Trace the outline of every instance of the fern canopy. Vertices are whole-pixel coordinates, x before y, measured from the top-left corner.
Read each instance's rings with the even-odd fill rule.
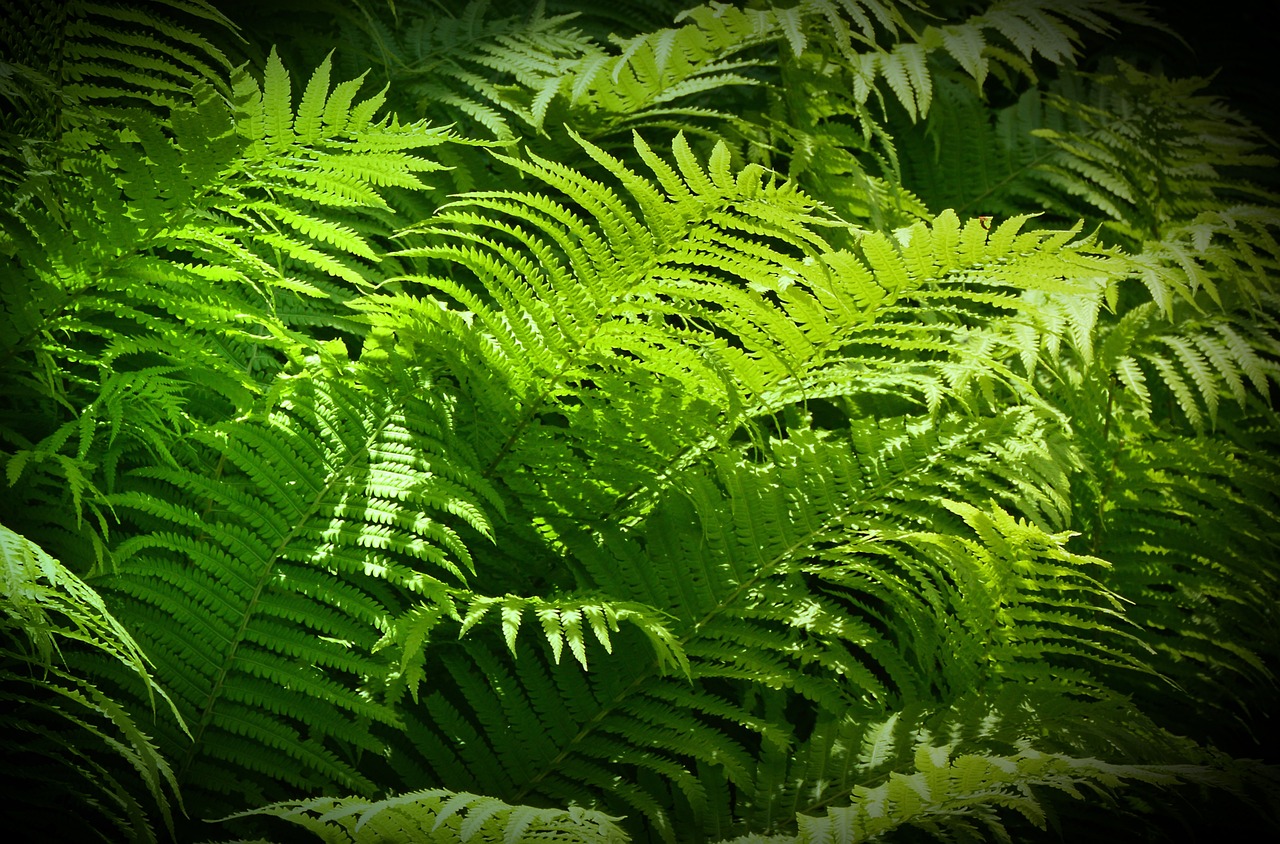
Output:
[[[1126,37],[1174,38],[1146,6],[1130,2],[798,0],[788,3],[546,0],[224,3],[17,3],[0,12],[0,457],[8,493],[0,537],[4,750],[21,768],[4,790],[17,819],[66,836],[140,840],[728,843],[930,840],[1050,840],[1059,834],[1133,839],[1280,828],[1280,779],[1268,744],[1280,644],[1280,430],[1272,403],[1280,375],[1280,203],[1265,185],[1272,143],[1200,79],[1165,73]]]

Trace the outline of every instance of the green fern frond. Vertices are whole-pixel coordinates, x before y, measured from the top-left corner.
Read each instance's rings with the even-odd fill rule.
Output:
[[[470,600],[459,633],[462,637],[496,606],[500,611],[503,633],[508,648],[515,656],[517,635],[526,612],[531,609],[558,664],[565,645],[584,670],[588,668],[586,653],[586,632],[588,628],[607,653],[612,653],[611,631],[617,634],[619,621],[629,621],[636,625],[654,645],[661,665],[682,666],[688,672],[687,659],[680,650],[671,631],[649,608],[639,604],[603,602],[589,598],[559,598],[552,600],[514,596],[499,598],[474,597]]]
[[[355,288],[372,285],[386,227],[378,215],[390,209],[384,197],[392,186],[422,189],[418,175],[441,166],[414,153],[448,141],[449,132],[374,116],[382,99],[354,102],[359,79],[330,88],[328,60],[315,72],[294,115],[287,73],[273,52],[263,86],[240,70],[232,87],[240,105],[233,109],[214,85],[199,80],[152,109],[93,106],[101,120],[83,125],[80,140],[62,149],[64,169],[50,178],[55,202],[27,205],[6,232],[21,251],[20,272],[48,297],[11,300],[15,333],[4,340],[2,366],[20,389],[8,399],[9,484],[24,480],[33,508],[50,480],[63,480],[76,521],[73,532],[84,536],[101,564],[106,525],[101,496],[112,489],[119,466],[149,452],[171,462],[173,433],[250,405],[280,368],[316,350],[308,331],[317,323],[348,337],[364,331],[343,307]],[[46,431],[34,436],[32,418],[51,418]],[[135,401],[137,412],[122,426],[124,401]],[[85,507],[95,516],[87,532],[78,522]],[[84,192],[94,198],[86,203],[71,199]]]
[[[773,839],[801,844],[840,841],[870,841],[904,825],[916,826],[943,840],[1012,840],[1000,810],[1017,815],[1039,829],[1047,828],[1047,813],[1034,788],[1051,789],[1074,798],[1104,794],[1133,783],[1165,785],[1213,778],[1213,771],[1177,766],[1142,766],[1117,764],[1038,751],[1028,746],[1012,756],[952,755],[950,747],[922,747],[916,754],[914,773],[893,773],[882,786],[856,789],[851,806],[829,809],[825,817],[798,816],[799,831],[795,837]]]
[[[917,31],[904,13],[923,11],[911,4],[822,0],[808,0],[795,7],[810,23],[809,37],[798,34],[789,37],[793,51],[798,57],[810,38],[830,47],[829,53],[840,58],[854,103],[865,106],[874,94],[883,106],[885,99],[879,87],[881,79],[912,122],[927,117],[933,99],[936,57],[946,55],[981,87],[994,64],[1003,76],[1010,71],[1036,79],[1032,62],[1037,56],[1057,66],[1073,63],[1083,32],[1106,33],[1115,30],[1108,16],[1135,25],[1158,26],[1139,4],[1081,0],[1067,3],[1027,0],[993,3],[986,9],[959,22],[938,25],[930,21]]]
[[[613,822],[619,819],[581,808],[555,809],[508,805],[494,798],[435,789],[405,793],[374,802],[353,798],[323,798],[277,804],[224,819],[263,816],[281,818],[303,827],[330,844],[373,844],[390,839],[422,842],[490,844],[545,841],[571,841],[583,844],[624,844],[631,839]]]
[[[129,105],[145,108],[174,108],[183,106],[187,90],[198,81],[209,84],[226,94],[226,76],[232,65],[227,57],[198,30],[203,23],[212,22],[219,26],[231,26],[230,21],[205,0],[157,0],[143,4],[69,2],[62,34],[62,52],[58,66],[63,92],[71,104],[83,107]],[[78,123],[76,111],[66,113],[73,130]]]
[[[1115,566],[1112,582],[1119,593],[1134,603],[1128,613],[1158,655],[1152,664],[1183,687],[1194,708],[1238,710],[1253,695],[1248,689],[1270,687],[1279,626],[1271,596],[1277,587],[1275,572],[1267,562],[1275,557],[1276,523],[1280,510],[1274,497],[1276,466],[1243,448],[1192,437],[1155,437],[1147,433],[1140,447],[1119,448],[1098,457],[1107,461],[1115,479],[1103,489],[1093,537],[1093,552],[1104,556]],[[1140,421],[1129,423],[1135,434],[1149,427]]]
[[[662,499],[631,537],[600,532],[592,555],[589,537],[562,536],[597,581],[625,600],[669,610],[677,645],[687,654],[690,680],[667,673],[635,632],[613,638],[613,653],[592,655],[588,675],[557,663],[561,631],[544,629],[545,647],[516,644],[515,659],[501,657],[503,636],[492,629],[481,644],[478,625],[461,647],[427,651],[422,676],[452,678],[404,714],[414,749],[393,763],[414,780],[464,782],[467,788],[519,802],[532,796],[560,801],[586,793],[607,811],[637,814],[667,841],[682,814],[704,817],[725,812],[724,796],[687,775],[692,768],[723,769],[730,793],[758,788],[738,741],[767,755],[785,752],[788,727],[741,704],[768,689],[786,689],[824,711],[925,700],[939,686],[961,693],[977,684],[1031,680],[1081,692],[1099,688],[1089,672],[1114,663],[1137,667],[1115,617],[1115,598],[1083,572],[1091,560],[1064,552],[1065,536],[1053,537],[994,508],[990,515],[966,511],[951,533],[938,532],[951,458],[962,467],[969,458],[954,439],[918,443],[923,454],[901,469],[902,454],[882,454],[881,476],[872,481],[876,455],[852,455],[847,446],[792,430],[773,462],[757,467],[722,460],[713,479],[690,472],[680,480],[683,493]],[[516,752],[499,738],[510,729],[528,738]],[[504,634],[514,640],[515,620],[509,614]],[[904,529],[918,521],[932,531]]]
[[[0,599],[4,608],[3,641],[0,645],[0,677],[4,680],[5,726],[19,737],[15,745],[7,734],[4,742],[7,765],[5,784],[7,815],[15,822],[42,823],[48,833],[80,837],[102,824],[133,841],[156,842],[139,790],[153,803],[170,835],[174,832],[171,803],[181,806],[176,779],[170,765],[122,702],[87,679],[83,664],[85,650],[110,662],[142,688],[154,714],[157,698],[165,705],[159,715],[180,730],[186,730],[168,696],[153,677],[150,662],[126,628],[112,615],[100,595],[37,545],[0,524]],[[37,818],[58,811],[65,817],[63,821]],[[70,821],[65,818],[68,799],[74,801]],[[66,778],[72,773],[79,775],[69,784]]]
[[[785,319],[786,310],[809,316],[816,334],[829,309],[847,311],[832,293],[817,301],[790,291],[781,308],[751,287],[778,288],[780,278],[806,278],[824,271],[804,263],[804,254],[822,246],[820,212],[790,186],[776,184],[757,167],[732,175],[723,146],[704,168],[681,138],[675,143],[676,169],[659,158],[637,138],[637,149],[660,180],[657,184],[634,173],[585,140],[582,147],[620,174],[628,199],[563,167],[535,157],[531,162],[500,158],[563,193],[572,205],[537,194],[498,192],[475,194],[444,207],[431,222],[412,231],[431,244],[400,251],[399,256],[456,268],[448,272],[395,279],[448,297],[438,305],[408,297],[371,297],[363,308],[376,312],[375,321],[394,328],[408,322],[455,337],[472,350],[463,366],[471,369],[492,367],[499,380],[474,399],[508,418],[502,437],[478,447],[493,473],[545,414],[590,419],[585,406],[569,397],[589,394],[596,378],[650,378],[690,400],[732,405],[744,391],[761,392],[812,353],[814,342]],[[716,336],[718,331],[739,339],[741,351]],[[765,232],[780,245],[766,245]],[[462,281],[461,271],[480,282]]]
[[[584,140],[584,149],[618,174],[630,200],[550,162],[503,159],[568,195],[571,206],[538,194],[486,191],[445,207],[432,222],[412,231],[437,243],[401,251],[402,257],[455,265],[475,281],[444,274],[398,278],[446,296],[439,304],[405,296],[367,299],[372,320],[395,330],[407,323],[452,338],[414,341],[417,348],[461,345],[470,351],[453,362],[476,387],[488,418],[505,418],[504,436],[477,446],[492,472],[508,458],[528,467],[548,460],[552,430],[536,423],[552,414],[571,420],[564,436],[597,432],[593,394],[603,379],[648,380],[663,392],[728,415],[727,436],[744,413],[761,416],[803,396],[886,389],[900,395],[941,395],[998,372],[1009,346],[987,352],[963,325],[1000,308],[1013,312],[1029,306],[1018,291],[1078,292],[1096,289],[1091,276],[1119,273],[1125,262],[1068,232],[1019,232],[1025,217],[1008,221],[989,236],[975,219],[963,224],[950,213],[887,238],[879,233],[862,234],[855,252],[833,250],[819,231],[825,221],[803,195],[789,185],[775,185],[752,165],[734,175],[723,147],[702,166],[678,137],[673,168],[637,139],[635,148],[658,179],[655,185]],[[693,443],[673,444],[675,453],[637,458],[662,473],[691,456]],[[919,363],[919,380],[902,372],[903,357]],[[688,405],[678,405],[683,419],[662,423],[680,431],[688,422]],[[918,318],[920,307],[935,308],[940,318],[926,323]],[[566,471],[549,463],[544,479]],[[600,491],[616,498],[620,491],[611,483]]]
[[[366,239],[353,228],[318,219],[302,210],[318,207],[390,209],[382,195],[388,187],[421,189],[425,186],[417,174],[442,169],[442,165],[411,153],[445,143],[453,137],[448,130],[429,128],[424,121],[402,125],[391,115],[375,121],[374,116],[385,100],[385,90],[362,102],[353,101],[362,79],[339,84],[330,91],[330,61],[328,57],[308,81],[295,116],[289,76],[274,50],[269,58],[262,86],[241,68],[234,79],[237,102],[237,132],[250,141],[237,167],[260,194],[215,209],[228,218],[248,222],[247,240],[258,239],[299,262],[356,285],[367,283],[367,270],[343,261],[344,253],[373,263],[379,259]],[[306,201],[302,208],[293,207],[273,197],[277,193]],[[282,230],[271,218],[287,226]]]
[[[405,687],[417,704],[420,686],[425,682],[426,647],[439,642],[431,636],[448,616],[459,622],[458,638],[464,637],[496,608],[499,614],[502,637],[512,657],[518,656],[517,639],[527,616],[533,617],[529,624],[538,626],[558,666],[566,648],[584,670],[588,669],[587,647],[592,636],[608,655],[613,653],[613,635],[620,632],[619,622],[630,622],[650,641],[663,673],[669,666],[688,674],[688,661],[670,628],[670,621],[643,604],[580,597],[562,596],[547,598],[510,595],[495,598],[468,593],[456,596],[464,604],[463,612],[441,600],[415,607],[394,623],[391,630],[374,649],[378,650],[395,645],[401,668],[390,677],[389,696],[395,700]]]
[[[1171,79],[1144,72],[1120,61],[1113,72],[1086,78],[1092,95],[1089,99],[1075,92],[1049,97],[1048,103],[1076,124],[1067,130],[1040,129],[1035,133],[1058,148],[1061,153],[1038,167],[1039,177],[1055,189],[1074,195],[1065,204],[1102,218],[1113,232],[1132,243],[1169,238],[1170,229],[1193,224],[1197,215],[1230,212],[1233,207],[1266,199],[1266,192],[1237,175],[1241,168],[1271,165],[1274,159],[1262,152],[1264,144],[1256,129],[1215,97],[1202,93],[1206,79]]]
[[[578,67],[600,53],[594,43],[567,25],[573,15],[545,15],[540,8],[519,17],[497,17],[486,0],[472,1],[455,17],[445,17],[435,8],[405,9],[406,18],[381,42],[394,51],[389,57],[389,77],[405,96],[414,98],[421,109],[453,121],[459,113],[500,140],[511,140],[522,125],[541,132],[553,99],[563,94]]]
[[[144,529],[114,551],[118,573],[107,581],[122,616],[133,622],[149,653],[169,678],[179,708],[191,725],[193,741],[162,728],[163,745],[177,760],[177,777],[207,800],[211,794],[272,795],[278,787],[276,753],[292,759],[287,782],[296,789],[331,783],[372,791],[373,785],[343,756],[342,747],[378,749],[365,722],[396,723],[395,713],[360,693],[361,684],[387,670],[369,651],[411,594],[431,598],[472,568],[471,556],[451,520],[487,536],[485,508],[498,503],[453,447],[447,408],[441,398],[379,389],[377,373],[365,368],[356,387],[317,372],[303,373],[280,385],[269,414],[224,423],[194,434],[201,447],[221,456],[213,473],[160,467],[131,471],[127,488],[113,497],[115,507],[135,512]]]
[[[1272,386],[1280,376],[1275,318],[1263,310],[1251,316],[1209,314],[1199,318],[1187,318],[1172,326],[1157,315],[1157,303],[1151,302],[1133,308],[1105,334],[1099,364],[1103,372],[1121,379],[1125,389],[1122,401],[1142,416],[1151,415],[1165,396],[1194,429],[1201,432],[1218,424],[1221,404],[1226,400],[1242,410],[1259,399],[1269,403]]]

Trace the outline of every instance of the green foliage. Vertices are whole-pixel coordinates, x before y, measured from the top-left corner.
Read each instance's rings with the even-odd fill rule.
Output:
[[[1162,30],[1141,4],[1021,0],[988,4],[817,0],[784,3],[546,2],[272,3],[255,27],[242,6],[171,1],[4,13],[0,134],[0,457],[7,485],[4,557],[6,748],[27,762],[30,818],[70,801],[85,811],[58,821],[76,835],[264,840],[306,832],[327,841],[640,841],[1048,840],[1055,832],[1116,836],[1166,824],[1205,790],[1246,802],[1276,831],[1276,768],[1262,762],[1280,644],[1276,388],[1279,362],[1277,200],[1251,178],[1271,161],[1260,133],[1195,80],[1169,79],[1098,45],[1126,26]]]
[[[373,791],[375,786],[334,750],[376,752],[382,747],[368,732],[368,722],[396,724],[396,714],[360,692],[386,670],[369,656],[374,640],[408,595],[431,599],[447,581],[462,582],[473,561],[450,520],[489,532],[481,504],[487,489],[458,458],[466,448],[452,446],[446,410],[431,399],[429,382],[400,382],[411,396],[377,389],[377,373],[351,369],[323,373],[305,372],[279,383],[266,418],[230,420],[195,433],[193,440],[218,459],[213,475],[169,467],[138,468],[111,503],[139,513],[139,523],[150,528],[115,547],[116,575],[105,581],[126,613],[146,623],[145,644],[172,687],[194,740],[167,730],[164,737],[177,758],[179,780],[190,787],[262,798],[269,787],[256,785],[248,770],[256,771],[270,784],[284,776],[298,790],[335,785]],[[254,754],[259,746],[290,759],[287,770]]]
[[[618,819],[575,807],[565,810],[507,805],[493,798],[439,790],[429,790],[404,794],[374,802],[352,799],[323,798],[302,802],[278,804],[237,817],[268,815],[283,818],[316,833],[323,841],[338,844],[407,840],[445,844],[455,842],[482,844],[493,842],[575,841],[584,844],[620,844],[629,840],[613,822]]]
[[[87,678],[82,664],[86,654],[95,654],[119,666],[120,671],[141,684],[145,703],[169,717],[172,705],[164,688],[153,677],[149,661],[126,628],[111,614],[101,596],[44,550],[6,526],[0,524],[0,563],[3,567],[3,640],[0,669],[3,685],[7,806],[12,824],[41,824],[48,833],[76,837],[97,834],[105,840],[156,841],[153,812],[173,834],[172,804],[178,802],[178,785],[169,762],[137,722],[147,707],[132,711]],[[135,787],[139,779],[154,809],[140,800]]]
[[[1211,772],[1189,767],[1121,765],[1040,752],[1028,747],[1011,756],[977,755],[954,755],[948,746],[920,746],[915,755],[912,773],[892,773],[881,786],[854,788],[849,806],[829,808],[824,816],[799,815],[797,835],[743,836],[725,844],[819,844],[873,841],[904,826],[918,827],[939,841],[1013,841],[1002,816],[1018,814],[1043,831],[1049,818],[1038,794],[1052,789],[1076,799],[1106,798],[1119,787],[1135,782],[1164,785],[1177,783],[1184,778],[1214,780]]]

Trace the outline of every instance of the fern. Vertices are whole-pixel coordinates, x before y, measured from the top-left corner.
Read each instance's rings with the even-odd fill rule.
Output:
[[[194,82],[222,85],[231,66],[225,55],[199,32],[199,21],[212,21],[226,26],[230,23],[216,8],[202,0],[164,0],[140,6],[89,2],[68,4],[59,34],[63,40],[58,60],[63,92],[71,104],[84,106],[129,104],[141,107],[177,108],[185,104],[185,93]]]
[[[267,816],[280,817],[313,831],[325,842],[377,842],[393,838],[427,842],[497,842],[572,841],[590,844],[620,844],[629,840],[607,815],[575,808],[563,810],[507,805],[496,799],[465,793],[430,790],[403,794],[375,802],[327,798],[275,805],[232,817]]]
[[[947,746],[923,747],[916,753],[914,773],[892,775],[882,786],[855,789],[853,805],[828,809],[825,817],[800,816],[797,836],[747,836],[731,843],[772,842],[779,844],[816,844],[835,841],[866,842],[906,825],[922,828],[938,840],[985,841],[1013,841],[999,810],[1017,814],[1043,831],[1047,824],[1047,812],[1035,789],[1059,791],[1080,800],[1087,794],[1104,795],[1132,782],[1164,785],[1196,779],[1215,781],[1214,771],[1183,767],[1119,765],[1025,749],[1009,757],[982,755],[953,755]]]
[[[732,737],[745,728],[781,752],[790,728],[734,703],[749,688],[791,688],[826,711],[841,711],[855,701],[918,701],[941,685],[958,693],[987,677],[987,662],[1009,672],[1021,663],[1038,683],[1055,681],[1086,690],[1091,683],[1066,660],[1055,668],[1042,668],[1055,652],[1109,661],[1119,652],[1096,643],[1110,629],[1108,599],[1085,577],[1073,591],[1068,567],[1057,569],[1057,585],[1018,583],[1010,564],[993,557],[975,567],[966,554],[948,554],[962,538],[892,529],[892,514],[855,529],[882,506],[873,496],[864,514],[836,510],[858,484],[856,463],[836,443],[809,443],[816,455],[796,447],[792,463],[757,473],[725,466],[722,484],[734,493],[731,503],[706,481],[690,488],[697,510],[677,498],[664,502],[646,521],[642,556],[610,537],[588,565],[597,580],[634,601],[674,609],[674,631],[695,686],[665,670],[661,652],[641,671],[601,656],[591,659],[592,671],[581,681],[558,665],[558,636],[548,635],[551,654],[517,646],[518,660],[505,666],[496,651],[479,643],[462,647],[455,657],[437,647],[442,669],[454,678],[456,692],[442,688],[423,701],[424,713],[406,716],[418,751],[395,763],[416,777],[465,778],[466,786],[520,801],[535,793],[557,800],[574,798],[589,781],[611,812],[641,811],[661,830],[680,825],[654,812],[668,787],[683,794],[694,817],[726,812],[680,770],[726,764],[732,788],[751,791],[751,778]],[[605,762],[628,748],[623,758],[655,781],[642,790],[600,777]],[[886,487],[938,483],[946,474],[926,461],[911,473],[884,480]],[[1009,606],[1007,620],[979,624],[977,608],[994,602]],[[510,748],[493,731],[510,728],[527,737],[523,747]],[[713,740],[707,720],[689,720],[693,712],[722,719],[726,734]],[[949,603],[974,626],[958,629],[944,624]],[[898,519],[927,518],[919,505],[904,504]],[[987,542],[984,517],[965,513]],[[987,590],[996,588],[989,577],[1013,590],[997,597]],[[510,645],[515,620],[509,614],[504,628]],[[491,698],[486,685],[502,689],[500,699]],[[441,676],[428,660],[424,676]],[[761,484],[777,471],[778,483]],[[1090,631],[1072,634],[1075,623]],[[591,551],[577,540],[580,555]]]
[[[364,372],[365,390],[352,389],[319,372],[304,372],[281,384],[270,412],[259,418],[224,423],[195,434],[199,445],[220,456],[213,476],[183,468],[135,470],[130,487],[114,496],[113,505],[136,511],[147,529],[114,550],[118,574],[107,581],[122,615],[140,627],[147,651],[169,678],[180,710],[190,725],[191,740],[168,729],[161,734],[180,783],[192,791],[272,796],[281,773],[269,754],[286,753],[293,768],[286,781],[297,789],[334,783],[370,791],[373,787],[343,755],[380,749],[364,722],[396,723],[394,712],[363,697],[359,685],[386,670],[369,652],[407,594],[429,596],[471,568],[470,554],[448,523],[453,516],[484,533],[488,529],[481,508],[486,492],[473,471],[429,455],[453,454],[446,407],[427,399],[376,390],[375,373]],[[155,623],[165,617],[182,627]]]
[[[248,406],[287,361],[297,361],[317,344],[300,329],[322,323],[349,337],[362,330],[341,312],[353,286],[367,285],[378,258],[368,238],[380,230],[373,213],[387,207],[379,192],[391,183],[422,187],[416,173],[438,166],[408,151],[442,144],[449,134],[373,118],[381,99],[352,103],[359,81],[339,85],[330,97],[328,62],[316,71],[294,117],[287,74],[274,58],[265,89],[242,71],[237,79],[238,112],[209,83],[193,83],[186,101],[170,108],[166,119],[142,109],[115,110],[93,130],[98,140],[67,152],[64,170],[53,177],[51,202],[26,205],[10,233],[12,249],[30,257],[17,268],[39,296],[13,300],[2,364],[18,389],[9,397],[4,438],[14,447],[6,469],[11,486],[27,474],[34,489],[45,483],[64,484],[73,502],[71,533],[83,535],[80,518],[87,506],[99,530],[84,535],[93,558],[104,560],[102,495],[111,490],[118,465],[138,449],[172,459],[172,432],[189,430],[188,419],[216,419],[230,409]],[[123,401],[135,402],[136,414],[123,423]],[[84,190],[98,198],[88,204],[69,201]],[[30,419],[48,419],[46,433],[38,434]],[[355,208],[349,225],[331,219]],[[316,207],[330,209],[330,220],[314,216]]]
[[[0,443],[14,523],[5,686],[28,704],[8,730],[48,783],[63,764],[91,823],[148,841],[165,825],[184,841],[209,816],[245,839],[311,832],[327,840],[832,840],[896,836],[1044,838],[1048,822],[1077,835],[1147,837],[1206,789],[1274,809],[1274,768],[1234,758],[1259,754],[1280,646],[1275,610],[1276,337],[1274,196],[1247,181],[1267,160],[1259,134],[1191,80],[1170,80],[1095,52],[1121,26],[1160,28],[1138,4],[807,0],[787,4],[506,2],[280,3],[237,32],[257,8],[173,2],[70,5],[54,16],[6,12],[0,82],[0,272]]]
[[[175,720],[177,729],[185,729],[153,675],[151,664],[129,632],[112,614],[96,592],[45,551],[6,526],[0,525],[0,549],[3,572],[4,640],[0,670],[5,686],[5,727],[10,734],[5,741],[10,776],[5,779],[5,792],[19,809],[14,822],[40,823],[47,832],[70,836],[103,835],[103,826],[132,841],[157,841],[147,797],[171,836],[174,830],[171,805],[178,802],[178,784],[166,758],[139,725],[136,715],[84,676],[82,657],[85,651],[99,654],[134,680],[140,680],[147,700],[161,717]],[[68,800],[75,809],[68,818]]]

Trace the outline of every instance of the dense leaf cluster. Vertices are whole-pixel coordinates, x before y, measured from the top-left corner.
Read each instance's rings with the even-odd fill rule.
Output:
[[[1127,29],[1161,30],[1141,4],[1098,0],[691,2],[472,2],[452,11],[427,0],[248,4],[153,0],[14,5],[0,15],[0,459],[7,483],[0,540],[6,813],[49,838],[288,840],[305,829],[327,841],[817,842],[879,840],[1034,840],[1049,827],[1150,840],[1179,825],[1276,824],[1280,777],[1263,761],[1280,639],[1278,434],[1280,205],[1249,177],[1271,163],[1259,132],[1194,79],[1169,78],[1107,39]]]

